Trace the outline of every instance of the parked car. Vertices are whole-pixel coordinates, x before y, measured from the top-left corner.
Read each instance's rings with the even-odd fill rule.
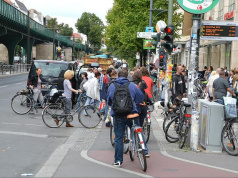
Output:
[[[58,90],[64,90],[63,84],[64,78],[64,74],[66,70],[71,70],[76,71],[76,69],[74,63],[70,63],[65,61],[45,60],[34,60],[32,63],[30,71],[28,77],[27,85],[31,85],[30,81],[35,74],[36,76],[36,70],[37,68],[41,68],[42,70],[42,76],[45,83],[54,84],[56,84]],[[71,79],[72,87],[76,90],[78,85],[76,80],[74,76],[72,80]],[[77,100],[77,94],[76,96],[73,92],[72,98],[73,104],[75,104]]]

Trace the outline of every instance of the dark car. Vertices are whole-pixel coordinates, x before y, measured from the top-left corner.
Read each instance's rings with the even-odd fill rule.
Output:
[[[42,70],[42,77],[44,81],[41,82],[52,84],[56,84],[58,90],[64,90],[63,83],[64,79],[64,75],[65,71],[70,70],[76,71],[76,69],[74,63],[71,63],[63,61],[45,60],[34,60],[31,66],[30,72],[29,72],[27,84],[30,85],[31,83],[29,82],[34,75],[36,75],[36,70],[37,68],[41,68]],[[77,82],[74,77],[71,81],[72,85],[73,88],[76,89],[78,88]],[[75,94],[73,92],[72,100],[75,105],[75,103],[77,98]]]

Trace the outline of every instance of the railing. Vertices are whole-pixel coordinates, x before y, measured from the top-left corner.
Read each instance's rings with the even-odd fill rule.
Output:
[[[27,33],[27,24],[28,16],[9,4],[4,1],[5,0],[0,0],[0,16],[1,24],[3,24],[9,27],[10,26],[15,26],[16,30],[17,30],[25,34]],[[48,41],[53,41],[53,31],[46,28],[42,25],[30,18],[30,30],[31,36],[38,37],[41,39]],[[55,33],[55,41],[60,41],[63,45],[73,47],[73,41],[66,37],[57,33]],[[78,49],[85,50],[85,46],[81,44],[75,44],[75,48]]]
[[[30,70],[31,66],[31,64],[16,64],[14,65],[0,65],[0,75],[8,75],[27,72]]]

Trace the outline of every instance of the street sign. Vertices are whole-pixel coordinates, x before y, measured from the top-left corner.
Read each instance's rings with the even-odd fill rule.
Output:
[[[154,31],[154,27],[146,27],[145,32],[153,32]]]
[[[61,49],[61,47],[56,48],[60,51]]]
[[[137,38],[153,38],[150,36],[155,35],[158,33],[148,32],[137,32]]]
[[[143,47],[143,49],[155,49],[155,47],[156,46],[152,45],[152,41],[156,41],[154,40],[144,40]]]
[[[226,41],[238,41],[238,23],[236,22],[222,21],[224,22],[214,21],[204,21],[202,22],[201,35],[201,40],[207,40]]]
[[[158,58],[155,62],[155,67],[158,68],[159,68],[159,60]]]
[[[197,14],[202,14],[207,12],[211,10],[218,4],[219,0],[177,0],[178,4],[182,7],[181,8],[190,13]]]

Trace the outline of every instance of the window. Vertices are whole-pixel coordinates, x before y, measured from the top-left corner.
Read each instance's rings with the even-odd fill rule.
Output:
[[[224,20],[223,15],[225,14],[223,14],[224,0],[220,0],[219,3],[219,7],[218,16],[218,20]]]
[[[235,0],[229,0],[229,6],[228,11],[230,12],[234,10],[235,8]]]

